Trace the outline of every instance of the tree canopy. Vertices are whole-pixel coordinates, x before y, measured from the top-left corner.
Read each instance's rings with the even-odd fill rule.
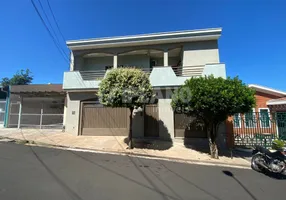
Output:
[[[25,69],[27,70],[21,70],[14,74],[12,78],[10,78],[6,77],[2,78],[1,83],[2,87],[5,87],[11,85],[26,85],[32,83],[33,77],[29,69]]]
[[[171,105],[176,112],[182,112],[195,117],[203,122],[207,130],[210,144],[210,149],[212,157],[218,157],[215,141],[217,136],[217,132],[218,126],[228,118],[236,113],[245,113],[250,111],[255,105],[254,91],[241,81],[238,77],[225,79],[221,78],[215,78],[212,76],[207,77],[194,78],[186,80],[185,84],[175,91],[174,96],[173,94]]]
[[[129,147],[133,149],[132,140],[132,117],[134,108],[145,106],[143,105],[148,104],[153,96],[153,90],[151,85],[147,74],[141,70],[136,68],[119,68],[117,69],[113,69],[107,73],[106,77],[102,81],[99,88],[98,95],[101,104],[111,107],[124,107],[129,108],[130,112],[129,141]]]
[[[153,95],[153,90],[148,77],[146,73],[139,69],[133,68],[117,68],[119,69],[114,69],[107,73],[106,77],[101,81],[98,93],[99,98],[101,103],[104,105],[112,107],[123,107],[132,108],[139,107],[149,102]]]

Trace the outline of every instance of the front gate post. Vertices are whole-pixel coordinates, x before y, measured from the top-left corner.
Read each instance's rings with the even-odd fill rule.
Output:
[[[22,113],[22,109],[23,97],[20,97],[19,113],[18,116],[18,124],[17,128],[20,129],[21,125],[21,119]]]
[[[42,129],[42,125],[43,113],[43,108],[41,108],[40,121],[40,129]]]

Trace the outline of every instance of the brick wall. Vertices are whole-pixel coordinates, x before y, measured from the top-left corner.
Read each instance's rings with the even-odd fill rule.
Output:
[[[253,128],[245,128],[244,122],[243,124],[241,121],[241,127],[239,128],[233,128],[233,121],[232,123],[233,117],[229,117],[229,118],[227,121],[227,145],[230,149],[231,148],[234,146],[234,134],[251,134],[264,132],[267,133],[277,133],[276,126],[273,125],[272,123],[270,128],[261,128],[260,123],[260,121],[257,122],[257,127]],[[259,108],[270,108],[270,112],[271,110],[272,112],[271,107],[268,107],[267,105],[267,101],[273,99],[281,98],[281,97],[260,92],[256,92],[255,96],[256,100],[256,103],[255,112],[259,112]],[[256,114],[257,119],[259,115],[260,114]]]
[[[255,112],[259,112],[259,110],[257,109],[262,108],[267,108],[267,105],[266,104],[268,100],[280,98],[280,97],[273,95],[268,94],[260,92],[256,92],[255,96],[256,100],[256,105]]]

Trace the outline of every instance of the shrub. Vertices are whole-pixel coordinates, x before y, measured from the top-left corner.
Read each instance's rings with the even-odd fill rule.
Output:
[[[280,139],[277,139],[273,141],[272,144],[272,148],[276,150],[280,150],[284,148],[286,144],[285,141],[284,141]]]

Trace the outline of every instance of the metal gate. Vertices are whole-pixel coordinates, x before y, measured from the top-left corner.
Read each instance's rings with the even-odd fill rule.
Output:
[[[277,121],[277,125],[279,138],[284,139],[282,140],[286,140],[286,112],[277,112],[276,115],[277,120],[275,121]]]
[[[81,120],[80,129],[81,131],[80,135],[99,136],[128,136],[129,126],[129,113],[130,113],[128,108],[117,108],[105,107],[100,104],[92,102],[91,103],[87,102],[82,102],[81,109],[82,107]]]
[[[63,128],[63,119],[64,105],[63,103],[47,102],[44,103],[40,102],[25,102],[24,100],[22,107],[20,106],[20,102],[11,102],[9,107],[9,111],[8,126],[10,128],[16,127],[23,128],[27,127],[28,128],[38,128],[42,129],[47,128],[55,128],[59,129]]]
[[[254,113],[238,114],[234,115],[232,120],[233,132],[234,146],[240,146],[253,147],[257,145],[267,147],[271,147],[273,140],[278,139],[286,139],[286,113],[270,113],[252,112]]]
[[[203,123],[202,122],[197,120],[196,118],[185,115],[187,114],[181,113],[174,113],[174,123],[175,133],[175,137],[194,138],[207,138],[207,132]]]
[[[0,126],[1,128],[4,124],[5,112],[6,105],[6,101],[0,101]]]
[[[156,104],[152,104],[150,105],[146,105],[144,109],[144,136],[147,137],[159,137],[159,116],[158,107]]]

